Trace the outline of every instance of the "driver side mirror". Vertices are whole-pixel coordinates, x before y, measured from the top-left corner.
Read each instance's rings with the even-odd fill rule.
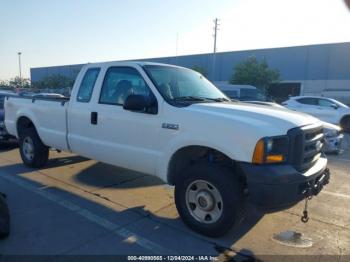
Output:
[[[141,95],[136,95],[132,94],[127,97],[124,103],[123,108],[126,110],[137,112],[155,114],[157,114],[157,107],[156,103],[153,103],[153,99],[152,98]]]

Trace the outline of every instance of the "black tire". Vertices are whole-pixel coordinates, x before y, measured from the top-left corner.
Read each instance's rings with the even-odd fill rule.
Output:
[[[37,133],[35,129],[36,128],[28,128],[23,130],[20,134],[19,139],[19,148],[21,157],[24,164],[30,167],[37,168],[43,167],[47,163],[49,154],[49,148],[45,145],[43,143]],[[30,138],[32,140],[33,148],[33,157],[30,159],[25,155],[24,150],[24,142],[26,138]]]
[[[344,116],[341,121],[340,124],[342,128],[345,132],[350,133],[350,115],[346,116]]]
[[[1,141],[0,142],[0,151],[6,149],[7,143],[3,140]]]
[[[6,198],[5,194],[1,193],[0,194],[0,239],[2,239],[8,237],[10,230],[10,219],[8,206],[7,206],[5,198]]]
[[[218,237],[228,232],[230,228],[237,226],[242,222],[244,215],[245,200],[243,192],[243,187],[231,169],[216,164],[204,163],[200,163],[189,167],[184,171],[182,176],[175,182],[175,202],[179,214],[185,223],[193,230],[201,234],[211,237]],[[187,189],[194,181],[203,180],[208,182],[216,188],[221,195],[222,203],[222,212],[219,219],[215,222],[211,223],[206,223],[198,221],[191,213],[187,204],[186,195]]]

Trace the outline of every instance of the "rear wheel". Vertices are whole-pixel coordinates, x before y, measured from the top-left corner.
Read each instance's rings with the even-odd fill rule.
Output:
[[[27,128],[20,133],[19,142],[20,149],[20,153],[22,160],[24,164],[30,167],[36,167],[36,168],[44,166],[47,163],[49,154],[49,148],[45,145],[42,142],[35,129],[33,128]]]
[[[185,170],[183,176],[176,181],[175,188],[175,200],[177,209],[184,222],[192,229],[197,232],[211,237],[215,237],[223,235],[232,227],[239,224],[243,220],[244,202],[243,187],[230,169],[214,164],[205,163],[194,165]]]
[[[345,132],[350,132],[350,115],[348,116],[343,117],[343,119],[342,119],[340,124],[342,128]]]

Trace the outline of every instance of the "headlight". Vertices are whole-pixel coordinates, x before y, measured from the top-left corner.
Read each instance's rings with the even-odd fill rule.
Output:
[[[252,161],[255,164],[278,163],[282,163],[286,161],[288,156],[289,140],[287,136],[279,136],[275,137],[268,137],[260,139],[257,143],[254,152],[253,156]]]
[[[325,127],[324,132],[325,137],[335,137],[339,135],[340,133],[340,131],[335,129],[326,128]]]

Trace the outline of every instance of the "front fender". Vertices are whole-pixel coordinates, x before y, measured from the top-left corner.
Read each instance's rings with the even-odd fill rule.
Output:
[[[212,143],[207,140],[195,139],[188,137],[183,136],[179,136],[171,140],[167,145],[157,163],[157,171],[156,169],[157,174],[163,181],[168,182],[168,168],[171,160],[175,153],[182,149],[186,147],[193,146],[201,146],[210,148],[218,151],[222,153],[232,159],[238,161],[246,161],[251,159],[251,152],[242,150],[241,147],[236,147],[241,149],[239,150],[235,150],[227,144],[221,143],[222,144]]]

